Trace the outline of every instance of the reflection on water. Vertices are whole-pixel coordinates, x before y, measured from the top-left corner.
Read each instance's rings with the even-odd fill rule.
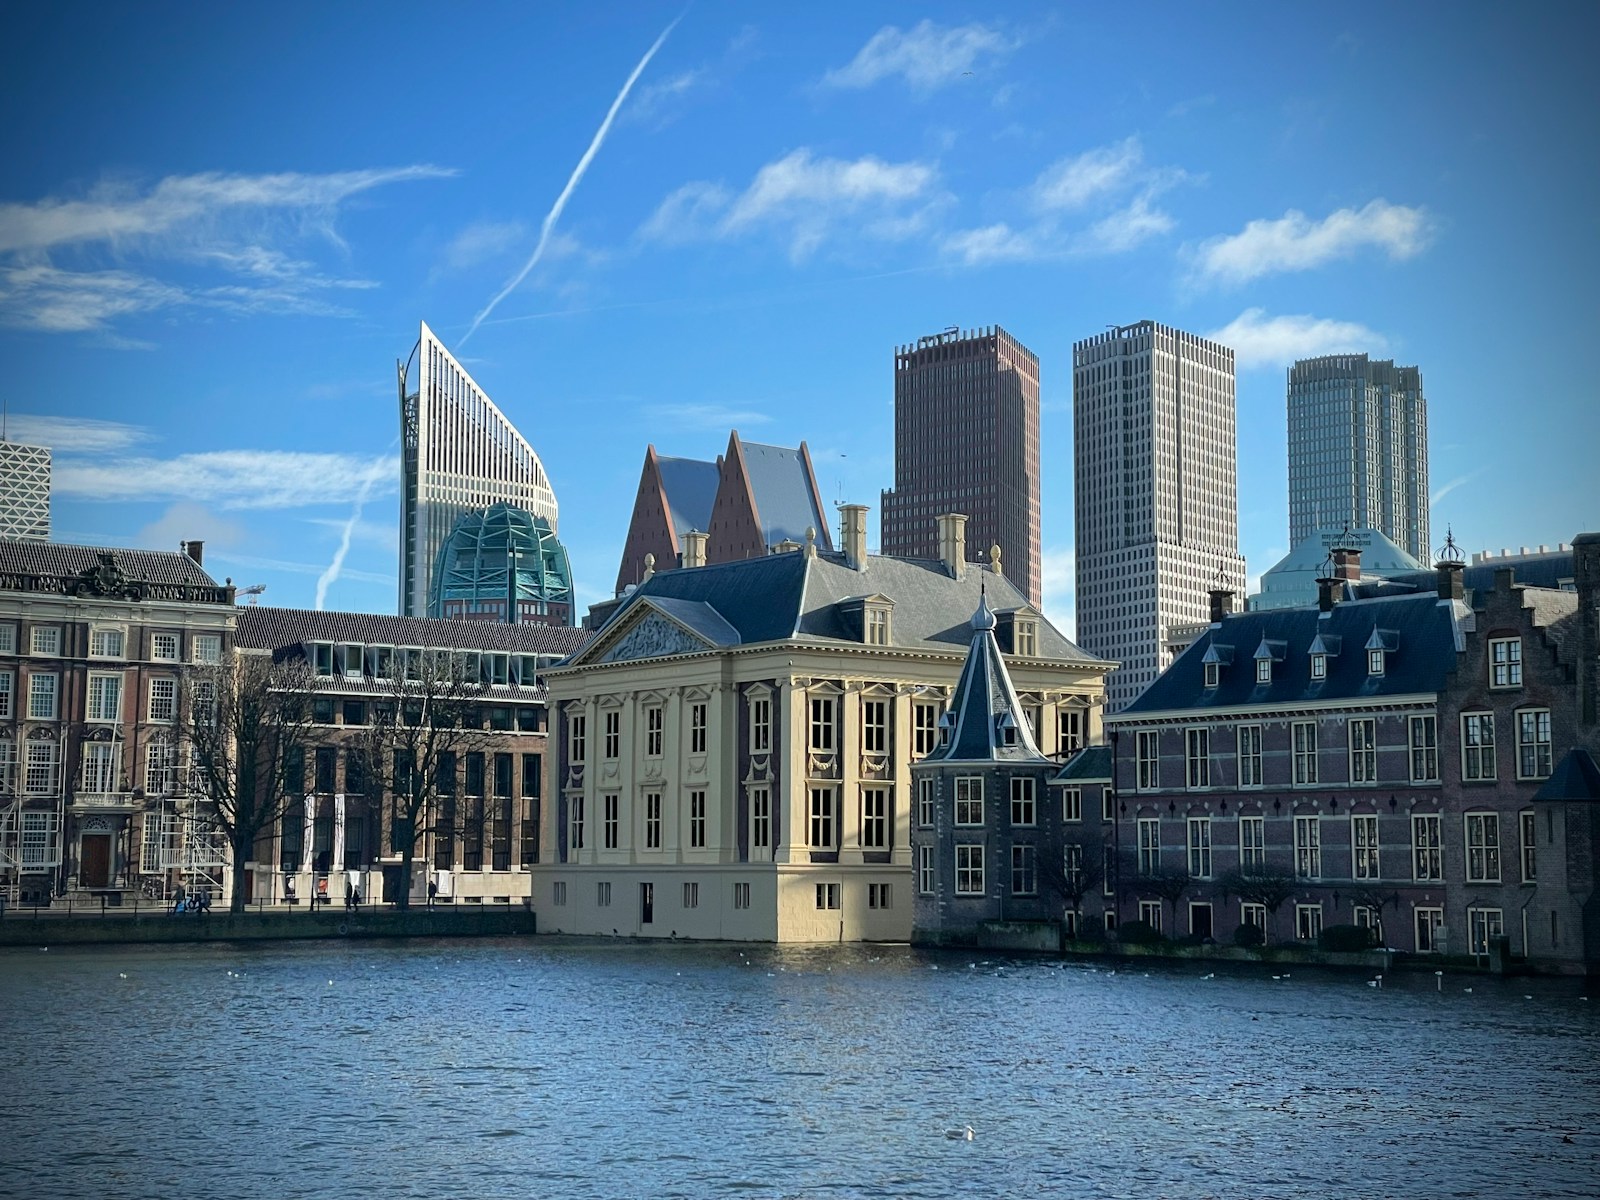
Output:
[[[1357,976],[1301,970],[1275,981],[1267,969],[1124,968],[871,947],[793,950],[525,940],[0,951],[0,1192],[37,1197],[302,1197],[949,1196],[1158,1197],[1595,1195],[1600,1182],[1600,1009],[1576,982],[1392,979],[1380,990]]]

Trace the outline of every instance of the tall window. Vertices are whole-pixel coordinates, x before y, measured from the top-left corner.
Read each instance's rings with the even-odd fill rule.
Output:
[[[0,719],[9,719],[14,715],[13,708],[14,674],[11,670],[0,671]]]
[[[1083,711],[1073,708],[1060,708],[1058,712],[1058,748],[1064,755],[1079,749],[1083,746]]]
[[[935,890],[935,865],[934,852],[935,848],[931,845],[920,845],[918,849],[918,882],[919,892],[924,895],[933,895]]]
[[[1409,739],[1411,762],[1411,778],[1413,782],[1435,782],[1439,780],[1437,748],[1437,735],[1436,716],[1430,715],[1414,716],[1409,719]]]
[[[1160,869],[1160,818],[1139,818],[1138,823],[1138,869],[1140,874],[1145,875],[1155,874]]]
[[[810,700],[810,749],[817,752],[831,752],[834,748],[835,708],[834,698],[830,696],[813,696]]]
[[[1518,765],[1518,777],[1524,779],[1536,779],[1549,777],[1552,767],[1551,720],[1549,709],[1530,709],[1517,711]]]
[[[1461,717],[1462,760],[1462,777],[1467,780],[1494,780],[1497,776],[1496,750],[1494,736],[1494,716],[1492,712],[1463,713]]]
[[[58,708],[58,699],[59,677],[53,673],[34,672],[29,677],[29,695],[28,716],[29,720],[56,720]]]
[[[1503,934],[1503,910],[1496,908],[1469,908],[1468,913],[1469,943],[1469,953],[1476,955],[1485,955],[1489,953],[1490,940]]]
[[[885,849],[888,845],[888,789],[879,787],[868,787],[861,791],[861,813],[860,844],[864,849]]]
[[[97,658],[122,658],[124,653],[124,635],[122,631],[110,629],[94,629],[91,634],[90,656]]]
[[[889,611],[883,607],[872,606],[865,609],[865,641],[867,645],[884,646],[889,645]]]
[[[1027,777],[1013,777],[1010,781],[1011,824],[1015,826],[1034,826],[1036,822],[1035,780]]]
[[[956,777],[954,783],[955,799],[954,804],[955,822],[956,826],[981,826],[983,822],[983,781],[981,776]]]
[[[161,723],[171,723],[176,719],[177,709],[177,681],[170,678],[155,678],[150,681],[149,696],[149,721]]]
[[[1371,784],[1377,782],[1377,768],[1375,734],[1375,719],[1351,719],[1348,724],[1350,767],[1350,781],[1357,784]]]
[[[192,644],[194,662],[215,665],[221,662],[221,637],[217,635],[200,634],[194,636]],[[358,657],[355,674],[360,675],[359,659]]]
[[[1186,729],[1187,786],[1192,789],[1208,788],[1210,784],[1210,769],[1209,728]]]
[[[1467,882],[1472,883],[1500,882],[1500,861],[1498,815],[1492,812],[1464,814],[1467,861]]]
[[[1264,838],[1264,818],[1260,816],[1246,816],[1239,819],[1240,859],[1240,869],[1247,871],[1264,866],[1265,861]]]
[[[645,849],[650,850],[660,850],[662,845],[662,795],[658,792],[648,792],[644,794],[645,808]]]
[[[753,850],[763,851],[768,850],[771,845],[771,802],[769,789],[764,786],[755,786],[749,790],[750,814],[750,842]]]
[[[1019,619],[1014,620],[1014,654],[1020,657],[1033,657],[1037,655],[1037,623],[1030,619]]]
[[[1414,864],[1414,879],[1418,881],[1437,881],[1443,879],[1442,856],[1441,817],[1436,814],[1414,814],[1412,818],[1412,833]]]
[[[1536,850],[1536,824],[1535,813],[1531,810],[1523,810],[1519,815],[1519,832],[1521,855],[1521,874],[1523,883],[1532,883],[1537,881]]]
[[[707,819],[705,790],[694,790],[689,793],[689,842],[690,848],[697,849],[706,847]]]
[[[1296,904],[1296,935],[1299,940],[1314,941],[1319,937],[1322,930],[1323,916],[1321,903]]]
[[[886,753],[888,748],[888,708],[886,700],[864,699],[862,703],[862,748],[865,753],[879,754]]]
[[[690,754],[706,754],[707,743],[708,705],[703,702],[692,703],[690,710]]]
[[[121,675],[109,675],[91,674],[88,679],[88,695],[86,719],[95,722],[114,722],[120,719],[120,708],[123,680]]]
[[[58,743],[52,739],[32,738],[25,743],[24,769],[24,792],[30,795],[52,795],[57,791]]]
[[[1206,879],[1212,877],[1212,833],[1210,817],[1190,817],[1187,822],[1188,840],[1188,864],[1189,874],[1195,878]]]
[[[932,752],[937,746],[937,725],[939,709],[934,703],[916,702],[913,707],[914,731],[914,749],[916,757],[921,758]]]
[[[179,649],[178,636],[172,633],[157,633],[151,635],[151,656],[154,661],[177,662]]]
[[[17,645],[16,640],[17,628],[14,623],[6,622],[0,622],[0,654],[10,655],[17,653]]]
[[[1067,822],[1082,822],[1082,788],[1069,787],[1062,790],[1062,821]]]
[[[58,841],[59,835],[59,823],[58,814],[54,812],[22,812],[21,817],[20,858],[23,869],[36,869],[55,865],[60,861]]]
[[[1294,821],[1296,876],[1305,879],[1319,879],[1321,875],[1320,840],[1320,818],[1316,816],[1296,816]]]
[[[1014,845],[1011,849],[1011,890],[1013,895],[1028,896],[1037,895],[1037,877],[1035,847],[1031,845]]]
[[[1502,638],[1489,641],[1490,687],[1499,689],[1516,688],[1522,685],[1522,650],[1520,638]]]
[[[810,845],[814,848],[826,850],[834,848],[835,824],[835,794],[833,788],[824,787],[810,789]]]
[[[1351,817],[1352,866],[1353,878],[1360,880],[1375,880],[1380,878],[1379,847],[1378,838],[1379,830],[1377,814],[1356,814]]]
[[[768,753],[771,748],[771,701],[769,697],[761,696],[750,699],[750,752],[755,753]]]
[[[645,752],[647,757],[659,757],[663,754],[664,732],[664,709],[657,704],[645,708]]]
[[[610,850],[618,849],[620,836],[620,794],[607,794],[602,796],[603,840],[603,848]]]
[[[1315,785],[1318,781],[1317,738],[1317,724],[1312,721],[1293,722],[1292,729],[1293,753],[1293,780],[1296,785]]]
[[[1259,787],[1262,783],[1262,728],[1259,724],[1241,725],[1237,731],[1238,780],[1240,787]]]
[[[1443,923],[1443,909],[1439,907],[1416,907],[1414,911],[1415,931],[1415,948],[1418,953],[1431,953],[1440,949],[1439,941]]]
[[[1076,890],[1083,886],[1084,856],[1085,847],[1080,844],[1069,844],[1063,847],[1063,877],[1069,889]]]
[[[746,882],[738,882],[733,885],[733,908],[738,909],[750,909],[750,884]]]
[[[569,801],[568,827],[569,831],[569,848],[575,851],[584,849],[584,798],[580,796],[574,796]]]
[[[9,796],[14,791],[15,785],[16,751],[9,730],[0,735],[0,796]]]
[[[924,777],[917,780],[918,814],[918,826],[925,828],[931,828],[935,822],[935,807],[936,781],[930,777]]]
[[[81,748],[82,762],[81,791],[91,794],[108,794],[118,792],[119,774],[118,747],[110,743],[100,742],[84,742]]]
[[[568,719],[569,762],[574,765],[582,765],[586,757],[586,716],[581,713],[572,713]]]
[[[1159,731],[1138,731],[1136,741],[1136,758],[1137,786],[1139,790],[1152,790],[1159,787]]]
[[[699,885],[696,881],[686,881],[683,885],[683,908],[690,909],[698,907]]]
[[[961,895],[982,895],[985,889],[984,870],[984,847],[980,844],[962,844],[955,845],[956,863],[956,894]]]

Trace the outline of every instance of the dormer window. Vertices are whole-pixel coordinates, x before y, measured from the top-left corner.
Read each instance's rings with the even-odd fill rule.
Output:
[[[998,724],[999,732],[1002,746],[1016,746],[1018,734],[1017,725],[1011,714],[1007,712],[1000,717]]]
[[[1231,664],[1233,646],[1213,642],[1207,649],[1203,658],[1204,686],[1208,691],[1217,688],[1220,683],[1220,672],[1222,666]]]
[[[1327,655],[1320,653],[1316,653],[1311,655],[1311,665],[1310,670],[1311,678],[1315,680],[1322,680],[1326,678],[1327,672]]]
[[[1030,618],[1017,617],[1014,622],[1013,643],[1013,652],[1017,657],[1037,657],[1038,625],[1037,621]]]
[[[1381,676],[1385,674],[1387,654],[1394,651],[1398,644],[1398,635],[1392,631],[1375,629],[1365,645],[1369,676]]]
[[[864,640],[867,645],[886,646],[890,644],[890,610],[885,606],[868,604],[864,610]]]
[[[1380,676],[1384,674],[1385,662],[1385,652],[1380,648],[1368,649],[1368,671],[1370,676]]]
[[[939,719],[938,725],[939,729],[939,740],[941,746],[948,746],[953,736],[955,721],[953,713],[946,711]]]
[[[1272,679],[1273,662],[1284,659],[1287,644],[1281,640],[1273,640],[1264,637],[1253,655],[1256,666],[1256,683],[1261,684],[1271,683]]]
[[[1256,659],[1256,683],[1270,683],[1272,676],[1272,662],[1270,656],[1263,656]]]
[[[1208,690],[1213,690],[1219,686],[1220,664],[1213,662],[1205,662],[1204,667],[1204,687]]]

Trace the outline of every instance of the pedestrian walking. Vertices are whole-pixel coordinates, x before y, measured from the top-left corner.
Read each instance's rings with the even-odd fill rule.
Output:
[[[181,914],[185,909],[186,893],[184,885],[180,883],[177,887],[174,896],[174,902],[173,915]]]
[[[429,880],[427,891],[428,899],[428,909],[434,907],[438,891],[438,885],[436,880]]]

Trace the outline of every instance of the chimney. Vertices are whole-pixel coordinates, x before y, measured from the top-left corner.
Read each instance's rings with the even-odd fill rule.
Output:
[[[701,567],[706,565],[706,559],[708,534],[691,528],[683,536],[683,549],[681,555],[681,565],[685,568]]]
[[[1464,600],[1464,586],[1463,582],[1464,564],[1458,561],[1442,560],[1437,565],[1437,592],[1440,600]]]
[[[1209,608],[1209,620],[1212,625],[1219,625],[1225,616],[1230,614],[1233,610],[1233,601],[1235,593],[1229,588],[1219,586],[1211,589],[1208,593],[1210,603]]]
[[[1331,613],[1336,603],[1335,590],[1339,587],[1341,580],[1331,577],[1317,579],[1319,592],[1318,603],[1319,611],[1324,614]]]
[[[180,551],[187,556],[198,566],[203,566],[203,541],[199,540],[180,541]]]
[[[869,507],[859,504],[848,504],[840,506],[841,526],[841,546],[849,566],[856,571],[865,570],[867,555],[866,515]]]
[[[1579,534],[1571,544],[1574,561],[1574,584],[1577,592],[1580,618],[1578,625],[1578,705],[1580,725],[1592,732],[1600,718],[1600,655],[1600,533]]]
[[[1356,548],[1341,547],[1333,548],[1331,555],[1334,567],[1334,577],[1340,581],[1357,582],[1361,579],[1361,550]]]
[[[940,558],[953,578],[960,578],[966,561],[965,526],[968,518],[965,514],[950,513],[937,517],[939,549]]]

